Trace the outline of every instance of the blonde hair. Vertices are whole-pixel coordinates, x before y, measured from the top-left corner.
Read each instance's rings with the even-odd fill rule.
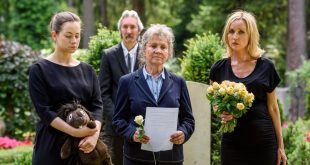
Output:
[[[238,10],[229,15],[229,17],[227,18],[223,33],[222,39],[226,46],[227,54],[228,57],[231,56],[232,50],[229,45],[228,39],[228,35],[230,26],[234,21],[239,20],[243,20],[246,26],[246,32],[248,33],[249,37],[249,41],[247,46],[247,50],[250,56],[256,59],[260,57],[265,52],[259,46],[259,41],[260,37],[257,26],[255,18],[253,14],[252,13],[240,10]]]

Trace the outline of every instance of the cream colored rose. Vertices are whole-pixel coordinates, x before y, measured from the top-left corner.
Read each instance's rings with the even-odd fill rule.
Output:
[[[243,90],[242,89],[246,90],[246,88],[244,84],[242,83],[237,83],[236,86],[239,90]]]
[[[237,109],[239,110],[243,110],[245,107],[243,103],[237,103]]]
[[[212,88],[216,90],[219,89],[220,86],[217,82],[213,82],[212,86],[214,87]]]
[[[220,88],[225,88],[225,90],[228,86],[225,85],[227,84],[222,84],[224,83],[220,84]]]
[[[207,93],[213,93],[214,89],[213,90],[213,86],[209,86],[207,89]]]
[[[219,92],[222,96],[226,94],[226,92],[225,88],[221,87],[219,90]]]
[[[247,102],[252,103],[254,101],[254,97],[253,93],[248,93],[246,97]]]
[[[247,93],[248,92],[244,89],[242,89],[239,91],[239,95],[244,98],[245,98],[245,97]]]
[[[139,116],[136,116],[134,120],[138,125],[142,125],[144,120],[142,115],[137,115]]]
[[[233,87],[229,86],[227,89],[227,93],[230,95],[231,95],[235,92],[234,91]]]

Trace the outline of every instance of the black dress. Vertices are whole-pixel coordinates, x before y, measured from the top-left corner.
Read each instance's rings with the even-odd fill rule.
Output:
[[[273,63],[267,58],[262,57],[257,59],[256,66],[251,74],[244,78],[239,78],[233,74],[231,66],[231,59],[227,58],[220,60],[213,65],[210,72],[210,80],[220,83],[224,80],[228,80],[236,82],[241,82],[245,84],[248,91],[253,93],[255,96],[255,100],[252,106],[245,115],[238,119],[237,125],[232,133],[223,133],[221,141],[221,165],[275,165],[277,158],[277,143],[275,131],[272,121],[267,108],[267,94],[273,91],[280,81],[280,79],[276,71]]]
[[[68,67],[56,64],[44,59],[31,66],[29,78],[29,91],[33,103],[40,120],[37,124],[35,141],[32,164],[35,165],[60,165],[69,164],[68,161],[65,161],[60,158],[60,149],[64,141],[66,134],[50,126],[50,124],[57,116],[57,111],[61,105],[72,102],[73,100],[77,100],[90,111],[91,111],[96,120],[101,121],[102,117],[102,101],[100,95],[100,91],[97,78],[95,72],[91,66],[82,62],[78,65],[74,67]]]

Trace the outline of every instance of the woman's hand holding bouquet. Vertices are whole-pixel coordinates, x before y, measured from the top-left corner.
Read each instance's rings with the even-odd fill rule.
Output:
[[[249,108],[251,107],[254,100],[254,96],[253,93],[249,93],[246,88],[244,84],[240,83],[237,83],[225,80],[220,84],[214,82],[208,87],[207,92],[207,97],[210,101],[214,112],[218,117],[222,117],[222,124],[219,131],[222,133],[232,132],[236,126],[237,122],[237,118],[239,118],[246,113]]]

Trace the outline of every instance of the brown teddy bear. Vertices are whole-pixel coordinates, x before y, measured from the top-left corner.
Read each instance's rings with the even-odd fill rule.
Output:
[[[60,154],[62,159],[69,159],[70,164],[85,165],[113,165],[110,154],[108,153],[108,149],[106,144],[99,138],[95,148],[92,152],[88,153],[84,153],[83,151],[79,150],[78,144],[82,138],[78,138],[70,136],[68,136],[63,145],[61,149],[61,153]],[[88,110],[83,106],[75,101],[76,102],[66,104],[62,106],[59,111],[58,115],[63,119],[70,125],[76,128],[79,128],[86,125],[90,128],[95,128],[96,124],[94,118]]]

